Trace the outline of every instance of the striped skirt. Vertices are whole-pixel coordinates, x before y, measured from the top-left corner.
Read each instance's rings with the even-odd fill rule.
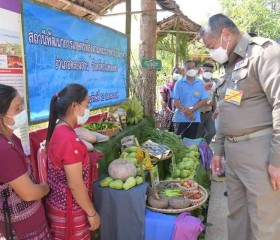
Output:
[[[46,204],[46,211],[49,223],[51,233],[52,233],[54,240],[91,240],[91,233],[89,230],[89,225],[88,220],[84,211],[83,210],[77,211],[73,211],[67,212],[59,210],[54,208],[48,204]]]

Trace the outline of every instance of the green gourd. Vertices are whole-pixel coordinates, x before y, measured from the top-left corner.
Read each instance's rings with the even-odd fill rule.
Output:
[[[135,178],[137,186],[138,185],[142,183],[143,183],[143,178],[141,176],[136,176]]]
[[[127,190],[135,186],[136,185],[136,181],[134,177],[129,177],[125,182],[123,185],[123,189],[126,190]]]
[[[102,187],[108,187],[110,182],[114,181],[113,180],[113,178],[109,177],[104,178],[102,181],[100,181],[99,185]]]
[[[114,180],[109,183],[109,187],[115,189],[122,189],[123,187],[123,181],[119,179],[115,180]]]

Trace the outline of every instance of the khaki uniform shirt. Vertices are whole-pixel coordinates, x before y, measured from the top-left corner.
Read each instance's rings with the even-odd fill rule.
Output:
[[[207,91],[209,95],[209,98],[207,99],[212,100],[213,100],[215,88],[216,88],[216,84],[215,82],[211,80],[211,81],[213,84],[212,88],[211,89]],[[205,113],[213,110],[213,105],[209,106],[210,105],[206,105],[202,106],[200,110],[201,110],[201,113]]]
[[[276,166],[280,167],[280,47],[277,43],[265,38],[257,37],[251,37],[245,32],[242,36],[230,57],[228,63],[225,68],[224,80],[219,84],[217,89],[218,97],[219,119],[219,128],[217,132],[217,142],[214,147],[215,155],[224,156],[224,142],[226,137],[231,136],[240,136],[273,126],[273,139],[271,145],[270,163]],[[240,106],[229,103],[224,100],[227,88],[243,90],[243,94]]]

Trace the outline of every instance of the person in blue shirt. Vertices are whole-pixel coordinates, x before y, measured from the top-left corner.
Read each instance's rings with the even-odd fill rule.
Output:
[[[172,119],[174,126],[174,131],[177,135],[181,135],[183,139],[185,137],[192,139],[195,139],[200,121],[200,108],[204,105],[206,105],[209,97],[208,93],[204,87],[204,81],[201,79],[196,77],[198,72],[198,67],[196,62],[191,60],[187,60],[184,65],[186,74],[186,76],[178,81],[175,85],[172,96],[174,100],[174,104],[176,108],[174,115]]]

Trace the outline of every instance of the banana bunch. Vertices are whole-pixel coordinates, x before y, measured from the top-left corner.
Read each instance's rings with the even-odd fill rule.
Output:
[[[121,108],[125,110],[126,112],[126,120],[128,124],[138,124],[143,118],[143,107],[138,99],[134,98],[132,99],[127,99],[123,104],[122,102]]]

